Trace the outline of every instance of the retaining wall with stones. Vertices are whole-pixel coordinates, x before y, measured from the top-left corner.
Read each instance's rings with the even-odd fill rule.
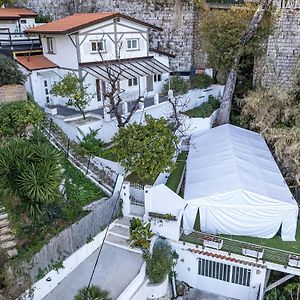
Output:
[[[22,85],[6,85],[0,87],[0,104],[2,104],[15,101],[25,100],[27,99],[27,95],[25,87]]]
[[[118,197],[112,197],[108,199],[102,199],[90,206],[92,210],[89,214],[67,228],[58,235],[51,239],[49,243],[42,248],[39,252],[35,254],[31,260],[30,276],[33,282],[35,282],[40,271],[47,271],[52,264],[63,260],[90,240],[100,232],[108,225]],[[115,217],[117,218],[118,208],[115,213]]]

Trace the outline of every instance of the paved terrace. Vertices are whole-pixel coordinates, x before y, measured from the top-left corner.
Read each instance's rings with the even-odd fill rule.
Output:
[[[57,105],[56,106],[57,110],[57,114],[66,117],[70,117],[80,115],[80,113],[79,111],[67,106]],[[144,107],[147,108],[154,105],[154,97],[149,97],[144,100]],[[103,118],[103,108],[97,108],[99,109],[89,110],[91,111],[86,111],[86,113],[91,113],[102,116]],[[128,101],[128,110],[130,111],[133,106],[134,106],[135,102],[136,101]],[[161,103],[167,101],[167,96],[160,96],[159,99],[159,103]],[[111,117],[113,117],[113,114],[111,114]]]
[[[225,251],[229,253],[233,253],[242,255],[242,249],[246,246],[255,245],[260,247],[264,249],[264,254],[262,260],[263,262],[267,261],[273,263],[279,264],[284,266],[288,265],[289,256],[295,254],[300,256],[300,222],[298,222],[297,231],[296,242],[288,242],[282,241],[280,236],[276,236],[270,239],[254,238],[255,237],[236,236],[220,235],[218,236],[195,231],[189,234],[182,234],[180,240],[184,242],[191,243],[197,245],[203,246],[203,240],[205,236],[210,236],[217,237],[223,240],[223,245],[221,251]]]

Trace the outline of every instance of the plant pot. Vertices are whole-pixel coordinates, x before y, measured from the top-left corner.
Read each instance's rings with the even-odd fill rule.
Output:
[[[288,264],[289,266],[296,267],[300,267],[300,256],[290,255],[289,257]]]
[[[53,106],[45,106],[45,112],[51,115],[56,115],[57,113],[57,108]]]
[[[219,250],[222,248],[223,244],[223,240],[217,241],[213,241],[204,239],[203,241],[203,245],[206,247],[208,247]]]
[[[264,252],[264,250],[258,250],[243,248],[242,250],[242,254],[246,256],[253,257],[253,258],[262,259]]]

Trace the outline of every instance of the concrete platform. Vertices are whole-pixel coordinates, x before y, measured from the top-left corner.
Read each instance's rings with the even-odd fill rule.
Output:
[[[118,297],[136,276],[139,272],[143,262],[142,255],[110,245],[104,244],[96,270],[93,279],[92,284],[99,286],[103,289],[109,290],[111,299],[114,300],[118,298]],[[87,286],[95,263],[98,252],[98,249],[84,261],[73,271],[49,294],[42,299],[46,300],[72,300],[80,288]]]
[[[237,299],[231,298],[220,295],[209,293],[197,289],[191,288],[193,289],[190,289],[187,295],[182,297],[178,297],[177,300],[239,300]]]

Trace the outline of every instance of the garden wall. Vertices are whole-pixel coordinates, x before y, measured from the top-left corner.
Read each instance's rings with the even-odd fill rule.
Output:
[[[22,85],[5,85],[0,87],[0,104],[6,103],[14,101],[26,100],[27,99],[27,95],[25,87]]]
[[[33,281],[37,281],[37,276],[40,270],[46,270],[52,263],[61,261],[77,250],[89,241],[100,232],[108,225],[116,202],[119,197],[112,197],[108,199],[103,199],[94,205],[93,206],[93,210],[87,215],[63,231],[58,235],[50,240],[50,242],[46,245],[37,253],[32,257],[31,264],[30,275]],[[114,217],[117,217],[116,212]]]

